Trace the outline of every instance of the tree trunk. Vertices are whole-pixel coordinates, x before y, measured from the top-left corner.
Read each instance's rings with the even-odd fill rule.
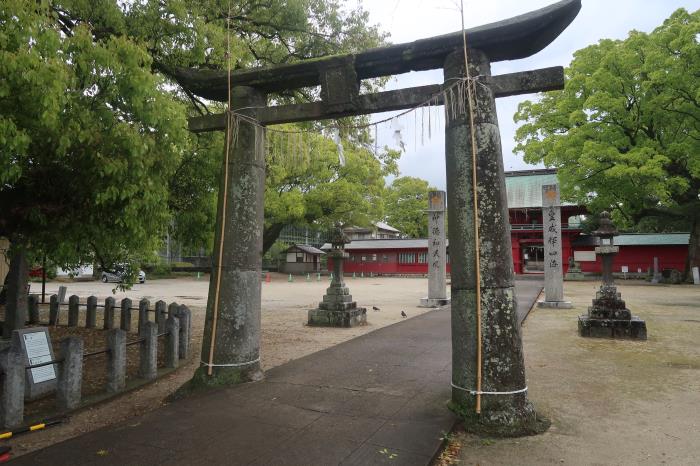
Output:
[[[20,329],[25,326],[27,318],[27,286],[29,274],[28,266],[25,252],[20,249],[11,256],[10,263],[10,267],[8,275],[5,309],[5,321],[3,325],[3,338],[7,339],[11,337],[13,330]]]
[[[691,227],[688,250],[688,255],[687,255],[683,282],[693,282],[692,267],[700,267],[700,216],[695,216],[691,223]]]
[[[277,240],[284,226],[283,224],[274,224],[264,229],[263,236],[263,255],[267,253],[267,252]]]

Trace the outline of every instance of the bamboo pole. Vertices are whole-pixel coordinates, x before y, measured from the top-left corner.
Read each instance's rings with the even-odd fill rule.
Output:
[[[469,67],[467,41],[464,20],[464,11],[463,0],[460,0],[460,6],[462,25],[463,46],[465,62],[465,71],[467,82],[467,94],[469,101],[469,108],[470,130],[472,153],[472,171],[474,218],[475,252],[476,292],[477,359],[476,390],[476,413],[481,414],[482,369],[482,342],[481,319],[481,294],[480,253],[480,244],[477,173],[477,156],[476,139],[474,121],[474,86],[471,79]]]
[[[208,359],[207,376],[213,376],[213,363],[214,353],[217,331],[219,303],[222,268],[224,239],[225,235],[226,215],[228,187],[228,168],[232,126],[231,99],[231,73],[230,28],[231,4],[229,0],[227,20],[227,88],[228,89],[227,100],[228,109],[226,123],[226,136],[223,191],[221,224],[218,256],[217,275],[215,291],[215,298],[213,304],[212,335],[211,336]]]

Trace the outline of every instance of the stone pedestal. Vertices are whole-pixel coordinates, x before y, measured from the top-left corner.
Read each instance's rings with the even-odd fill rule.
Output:
[[[419,307],[435,308],[445,306],[450,304],[451,300],[448,298],[443,299],[431,298],[427,297],[425,298],[421,298]]]
[[[446,193],[443,191],[430,191],[428,195],[428,225],[429,229],[428,252],[427,260],[429,268],[429,284],[428,297],[420,299],[420,307],[439,307],[451,303],[447,297],[446,286],[446,243],[445,220],[445,201]]]
[[[559,188],[557,184],[542,186],[544,259],[545,293],[545,300],[537,302],[539,308],[572,308],[571,302],[563,300],[563,273],[561,234],[561,212]]]
[[[588,310],[588,315],[579,316],[578,324],[579,334],[584,337],[591,337],[647,340],[647,334],[645,321],[631,314],[620,294],[614,285],[603,284],[597,293],[592,305]]]
[[[568,270],[564,277],[564,281],[580,281],[585,280],[585,276],[582,271],[578,262],[574,262],[573,257],[570,258],[569,266]]]
[[[328,257],[333,263],[332,281],[324,296],[323,301],[319,303],[319,307],[308,311],[308,326],[338,327],[353,327],[367,324],[367,313],[366,308],[359,308],[350,294],[349,288],[345,285],[343,275],[343,263],[347,255],[342,247],[349,242],[340,229],[337,230],[336,236],[332,241],[333,249],[329,252]]]

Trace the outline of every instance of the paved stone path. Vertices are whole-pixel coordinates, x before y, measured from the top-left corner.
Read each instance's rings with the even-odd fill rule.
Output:
[[[84,435],[18,458],[12,462],[18,465],[157,465],[161,464],[204,465],[272,464],[277,465],[427,465],[438,451],[443,433],[452,429],[455,419],[445,406],[450,397],[451,351],[449,310],[437,310],[373,332],[270,370],[263,382],[198,395],[169,405],[138,418]],[[541,290],[541,281],[518,281],[516,288],[521,321]]]

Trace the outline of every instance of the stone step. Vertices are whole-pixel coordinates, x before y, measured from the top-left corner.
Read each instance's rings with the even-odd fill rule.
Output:
[[[322,302],[319,305],[319,309],[325,310],[342,311],[348,311],[353,310],[357,308],[357,302],[334,303],[330,303]]]

